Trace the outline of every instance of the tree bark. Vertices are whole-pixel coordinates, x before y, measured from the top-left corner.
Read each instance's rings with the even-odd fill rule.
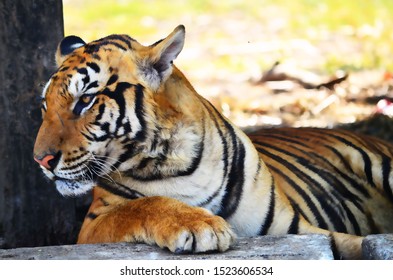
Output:
[[[47,181],[32,156],[34,143],[41,121],[40,102],[39,98],[44,85],[55,68],[54,56],[57,45],[63,36],[63,16],[61,0],[0,0],[0,9],[0,134],[0,235],[4,248],[65,244],[74,243],[82,218],[77,214],[76,200],[62,197],[56,191],[53,183]]]

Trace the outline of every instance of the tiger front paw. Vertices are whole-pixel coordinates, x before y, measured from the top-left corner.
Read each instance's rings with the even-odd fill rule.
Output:
[[[155,239],[155,243],[162,248],[168,248],[171,252],[178,253],[196,253],[212,251],[226,251],[234,244],[236,237],[229,224],[223,218],[214,215],[205,209],[195,207],[191,207],[178,201],[175,207],[171,209],[170,213],[165,213],[161,220],[157,225],[154,232]]]
[[[144,242],[150,244],[156,244],[162,248],[166,248],[175,253],[218,251],[226,251],[235,241],[235,235],[230,226],[223,218],[214,215],[205,209],[197,207],[193,207],[174,199],[166,197],[145,197],[119,203],[113,203],[117,201],[109,198],[113,195],[100,191],[106,196],[99,196],[92,205],[86,218],[79,234],[78,243],[136,242]]]
[[[194,221],[189,221],[182,224],[181,222],[168,231],[171,233],[167,236],[164,235],[162,240],[156,243],[161,247],[166,247],[171,251],[175,253],[184,253],[193,252],[195,253],[213,251],[224,251],[228,250],[235,240],[235,235],[229,226],[221,217],[215,216],[204,218]]]

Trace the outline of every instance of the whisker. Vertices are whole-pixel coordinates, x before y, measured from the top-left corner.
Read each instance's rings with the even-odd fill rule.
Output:
[[[93,158],[95,163],[101,167],[101,171],[104,173],[116,172],[121,178],[121,174],[117,167],[115,167],[115,165],[118,161],[117,159],[107,156],[100,156],[92,154],[92,158]],[[108,160],[110,161],[114,161],[114,163],[109,163]]]
[[[90,177],[85,171],[85,174],[84,175],[89,178],[91,182],[92,181],[94,176],[93,177],[93,172],[89,166],[87,165],[89,164],[83,163],[82,164],[88,172],[89,174],[90,172]]]
[[[92,172],[98,176],[106,179],[116,184],[112,177],[110,177],[108,173],[114,172],[118,172],[119,175],[121,173],[120,172],[114,165],[109,163],[105,160],[104,156],[99,156],[92,154],[88,161],[94,164],[92,170]],[[110,157],[105,157],[108,158]]]

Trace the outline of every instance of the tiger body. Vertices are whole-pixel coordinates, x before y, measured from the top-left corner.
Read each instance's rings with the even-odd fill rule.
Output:
[[[67,37],[60,43],[56,57],[59,68],[52,76],[43,91],[43,123],[37,136],[34,152],[34,157],[48,177],[55,181],[57,189],[64,195],[80,195],[94,188],[94,198],[79,235],[78,243],[141,241],[169,248],[172,252],[227,250],[238,236],[251,236],[267,234],[295,234],[320,233],[332,236],[339,255],[346,258],[361,257],[361,235],[380,232],[393,232],[393,216],[391,163],[393,147],[379,140],[338,130],[277,128],[262,130],[248,136],[223,116],[205,99],[197,93],[182,73],[172,63],[182,49],[184,42],[184,27],[179,26],[166,38],[146,47],[126,35],[114,35],[86,44],[79,37]]]

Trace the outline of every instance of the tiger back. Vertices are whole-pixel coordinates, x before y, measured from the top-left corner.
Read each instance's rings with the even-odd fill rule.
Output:
[[[392,232],[392,205],[391,168],[392,146],[384,142],[338,130],[306,129],[278,129],[266,130],[247,136],[227,119],[203,97],[198,94],[183,74],[173,63],[183,48],[185,37],[185,27],[179,26],[167,37],[149,46],[143,46],[127,35],[112,35],[86,44],[80,37],[68,36],[59,44],[56,59],[59,69],[51,76],[42,93],[43,122],[36,139],[33,156],[49,179],[53,180],[59,192],[65,195],[82,195],[93,188],[94,198],[77,239],[79,243],[140,241],[165,247],[174,252],[201,252],[213,250],[226,251],[235,241],[235,236],[252,236],[268,234],[296,234],[319,233],[331,236],[338,258],[361,258],[361,235],[379,232]]]

